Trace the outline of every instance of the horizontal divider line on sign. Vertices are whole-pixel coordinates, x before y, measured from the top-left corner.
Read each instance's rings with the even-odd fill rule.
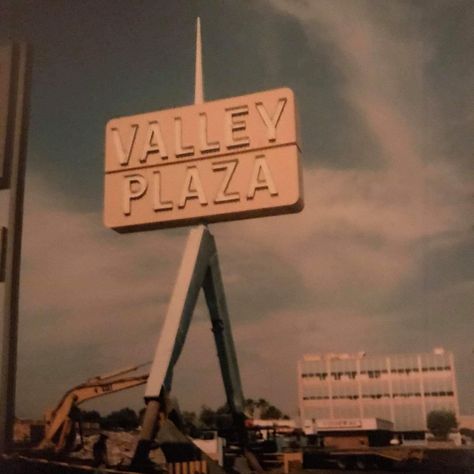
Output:
[[[301,154],[301,149],[297,142],[289,142],[287,143],[281,143],[277,145],[270,146],[251,149],[238,149],[217,154],[203,155],[195,157],[188,157],[178,158],[172,161],[165,160],[159,163],[147,164],[139,166],[125,166],[120,169],[109,170],[104,171],[106,175],[110,175],[118,173],[141,170],[158,167],[177,165],[183,163],[188,163],[198,161],[229,157],[236,156],[241,158],[243,154],[248,154],[262,152],[270,149],[273,150],[284,147],[291,146],[296,146]]]

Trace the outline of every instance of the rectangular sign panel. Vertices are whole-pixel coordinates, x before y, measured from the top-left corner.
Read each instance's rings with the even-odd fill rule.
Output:
[[[106,226],[121,232],[179,226],[295,212],[303,208],[296,128],[295,105],[292,91],[285,88],[179,108],[114,119],[108,122],[106,129],[105,186],[104,218]]]

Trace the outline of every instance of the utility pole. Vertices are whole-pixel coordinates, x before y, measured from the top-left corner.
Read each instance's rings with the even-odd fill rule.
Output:
[[[12,449],[15,411],[15,400],[17,357],[18,320],[21,251],[25,173],[31,70],[30,51],[25,43],[0,45],[0,189],[9,189],[8,228],[2,230],[2,257],[0,262],[2,279],[4,283],[4,301],[0,383],[0,453],[4,453]]]

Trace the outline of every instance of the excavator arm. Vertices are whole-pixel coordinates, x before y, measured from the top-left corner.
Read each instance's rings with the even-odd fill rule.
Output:
[[[145,384],[148,378],[148,374],[146,374],[123,378],[117,378],[117,374],[109,376],[93,378],[67,391],[53,412],[46,428],[44,437],[38,446],[38,449],[44,449],[54,447],[55,451],[60,451],[64,448],[66,438],[72,426],[72,422],[70,416],[72,410],[83,402],[99,397]],[[123,371],[118,373],[123,375]]]

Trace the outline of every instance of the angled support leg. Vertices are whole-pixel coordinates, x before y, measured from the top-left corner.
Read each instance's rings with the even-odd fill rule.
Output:
[[[163,386],[169,391],[171,388],[173,369],[182,351],[198,296],[206,273],[209,261],[214,251],[210,234],[207,228],[201,225],[192,229],[190,232],[164,323],[157,346],[146,387],[145,398],[158,398]]]
[[[239,420],[238,424],[243,426],[243,409],[244,401],[235,349],[233,341],[214,239],[206,227],[201,224],[190,232],[165,320],[156,349],[145,392],[146,410],[139,442],[133,459],[132,466],[139,468],[148,462],[148,452],[159,428],[159,415],[164,396],[171,390],[174,366],[178,360],[183,348],[200,289],[204,288],[206,300],[209,310],[228,404],[232,411],[235,421]]]
[[[210,314],[214,336],[220,367],[228,404],[233,414],[239,413],[242,414],[244,410],[244,400],[238,364],[234,344],[221,275],[216,251],[211,257],[204,280],[203,287],[207,304]],[[212,242],[215,249],[214,239],[211,235]]]

